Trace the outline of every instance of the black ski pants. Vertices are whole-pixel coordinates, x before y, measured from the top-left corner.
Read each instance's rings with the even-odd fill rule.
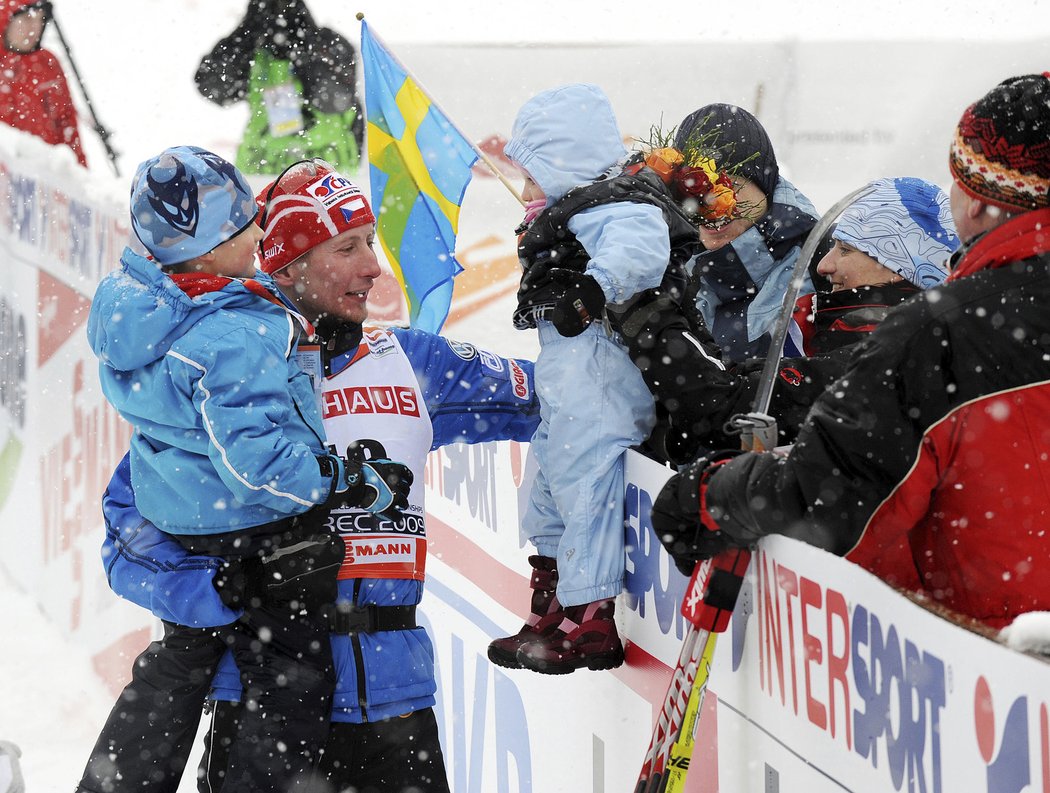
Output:
[[[327,737],[335,677],[324,607],[335,601],[337,571],[345,550],[336,534],[307,532],[299,518],[250,531],[177,538],[190,552],[218,556],[241,564],[237,581],[245,614],[235,623],[215,629],[197,629],[165,624],[165,638],[151,645],[135,662],[132,680],[121,695],[98,739],[79,789],[85,793],[115,793],[176,790],[215,667],[227,648],[234,652],[247,702],[241,740],[230,747],[228,793],[281,793],[303,790]]]
[[[333,722],[316,775],[309,786],[308,793],[450,793],[434,710],[428,708],[399,717],[359,724]],[[210,728],[205,739],[205,753],[198,774],[199,793],[228,793],[224,781],[229,749],[237,740],[243,708],[238,702],[215,702]]]

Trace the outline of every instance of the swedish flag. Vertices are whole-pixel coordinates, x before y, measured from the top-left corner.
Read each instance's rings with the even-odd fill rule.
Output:
[[[452,296],[453,278],[463,269],[453,257],[461,204],[477,155],[473,148],[362,21],[361,51],[364,67],[367,144],[372,202],[377,216],[377,235],[408,302],[411,326],[438,333],[447,316]]]

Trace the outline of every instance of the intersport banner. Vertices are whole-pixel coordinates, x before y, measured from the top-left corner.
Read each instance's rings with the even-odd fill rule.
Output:
[[[694,792],[794,791],[1050,793],[1050,668],[931,615],[851,564],[786,539],[769,539],[755,553],[734,619],[717,648],[688,789]],[[434,635],[440,681],[438,710],[450,780],[455,793],[631,792],[686,628],[678,610],[686,584],[652,534],[650,506],[670,470],[629,454],[625,491],[627,556],[626,592],[617,602],[617,618],[627,645],[627,663],[617,671],[550,677],[492,667],[484,654],[490,639],[518,630],[529,603],[527,554],[517,530],[531,475],[527,446],[507,443],[448,447],[431,455],[426,475],[430,560],[421,620]],[[5,130],[0,136],[0,570],[37,599],[47,618],[92,654],[101,678],[115,691],[126,681],[132,659],[157,631],[155,619],[109,592],[99,551],[103,534],[98,500],[131,432],[102,399],[83,327],[98,278],[115,265],[128,234],[124,186],[85,172],[36,141]],[[509,231],[497,248],[513,246]]]

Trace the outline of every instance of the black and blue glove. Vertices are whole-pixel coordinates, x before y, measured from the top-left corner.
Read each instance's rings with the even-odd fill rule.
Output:
[[[408,498],[414,478],[411,469],[405,465],[389,459],[382,444],[375,440],[363,439],[352,443],[347,447],[346,454],[342,460],[342,476],[336,475],[335,499],[349,507],[357,507],[392,520],[401,519],[403,510],[408,508]]]

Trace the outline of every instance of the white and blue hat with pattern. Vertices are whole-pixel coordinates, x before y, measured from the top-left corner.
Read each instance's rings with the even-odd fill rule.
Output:
[[[245,178],[235,166],[216,154],[196,146],[180,146],[171,148],[140,164],[133,179],[131,194],[131,221],[135,234],[156,261],[165,266],[185,262],[210,251],[247,228],[257,215],[258,210],[253,193]]]
[[[948,260],[960,244],[956,231],[947,194],[933,183],[918,178],[902,177],[881,179],[872,182],[873,191],[854,202],[841,214],[832,237],[872,257],[885,267],[923,290],[942,283],[949,273]]]

